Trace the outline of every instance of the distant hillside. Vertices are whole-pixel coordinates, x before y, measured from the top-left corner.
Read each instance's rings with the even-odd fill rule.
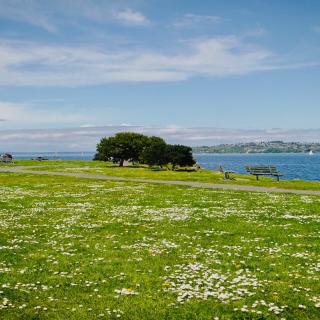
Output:
[[[320,143],[307,143],[293,142],[273,141],[268,142],[261,142],[257,143],[253,142],[249,143],[223,144],[215,146],[204,146],[194,147],[193,150],[194,153],[307,153],[311,151],[314,153],[320,152]]]

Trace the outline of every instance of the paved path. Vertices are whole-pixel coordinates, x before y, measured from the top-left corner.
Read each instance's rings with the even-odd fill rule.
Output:
[[[222,189],[227,190],[248,191],[259,192],[286,193],[306,195],[316,195],[320,196],[320,191],[306,190],[300,190],[277,188],[263,187],[243,185],[231,184],[219,184],[200,182],[187,181],[167,180],[142,179],[136,178],[127,178],[111,176],[91,174],[79,173],[62,172],[42,171],[28,170],[25,168],[32,168],[30,167],[24,167],[4,167],[0,168],[0,172],[22,173],[25,174],[48,175],[60,176],[75,177],[89,179],[103,180],[114,181],[125,181],[129,182],[150,183],[161,184],[176,185],[187,186],[201,188]]]

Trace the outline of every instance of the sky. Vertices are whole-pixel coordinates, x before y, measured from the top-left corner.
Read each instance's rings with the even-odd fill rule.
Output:
[[[230,0],[226,1],[204,0],[76,0],[0,0],[0,152],[5,150],[24,151],[41,149],[52,150],[93,150],[101,136],[129,130],[161,135],[169,141],[195,145],[212,145],[222,142],[256,141],[277,138],[284,140],[319,141],[320,95],[320,2],[316,0]]]

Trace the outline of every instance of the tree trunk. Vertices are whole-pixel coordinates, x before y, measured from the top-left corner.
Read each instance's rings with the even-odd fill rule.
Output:
[[[120,159],[119,166],[119,167],[123,167],[124,161],[124,159]]]

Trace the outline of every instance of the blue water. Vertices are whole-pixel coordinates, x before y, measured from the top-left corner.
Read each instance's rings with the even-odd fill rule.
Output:
[[[232,170],[241,173],[245,173],[245,165],[275,165],[280,172],[284,174],[283,179],[287,179],[320,180],[320,154],[315,154],[311,156],[307,154],[196,154],[194,155],[201,167],[209,169],[216,169],[221,165],[226,169]],[[61,152],[57,153],[51,152],[45,153],[13,153],[14,159],[30,159],[39,156],[45,157],[49,159],[74,160],[90,160],[94,157],[94,152]]]
[[[40,156],[46,158],[50,160],[92,160],[94,156],[95,152],[37,152],[14,152],[12,154],[15,160],[16,159],[29,159],[35,158]]]
[[[245,173],[245,165],[275,165],[284,176],[282,179],[287,179],[320,180],[320,154],[308,155],[310,154],[195,154],[195,157],[201,166],[208,169],[216,169],[221,165],[226,169],[232,170],[241,173]]]

